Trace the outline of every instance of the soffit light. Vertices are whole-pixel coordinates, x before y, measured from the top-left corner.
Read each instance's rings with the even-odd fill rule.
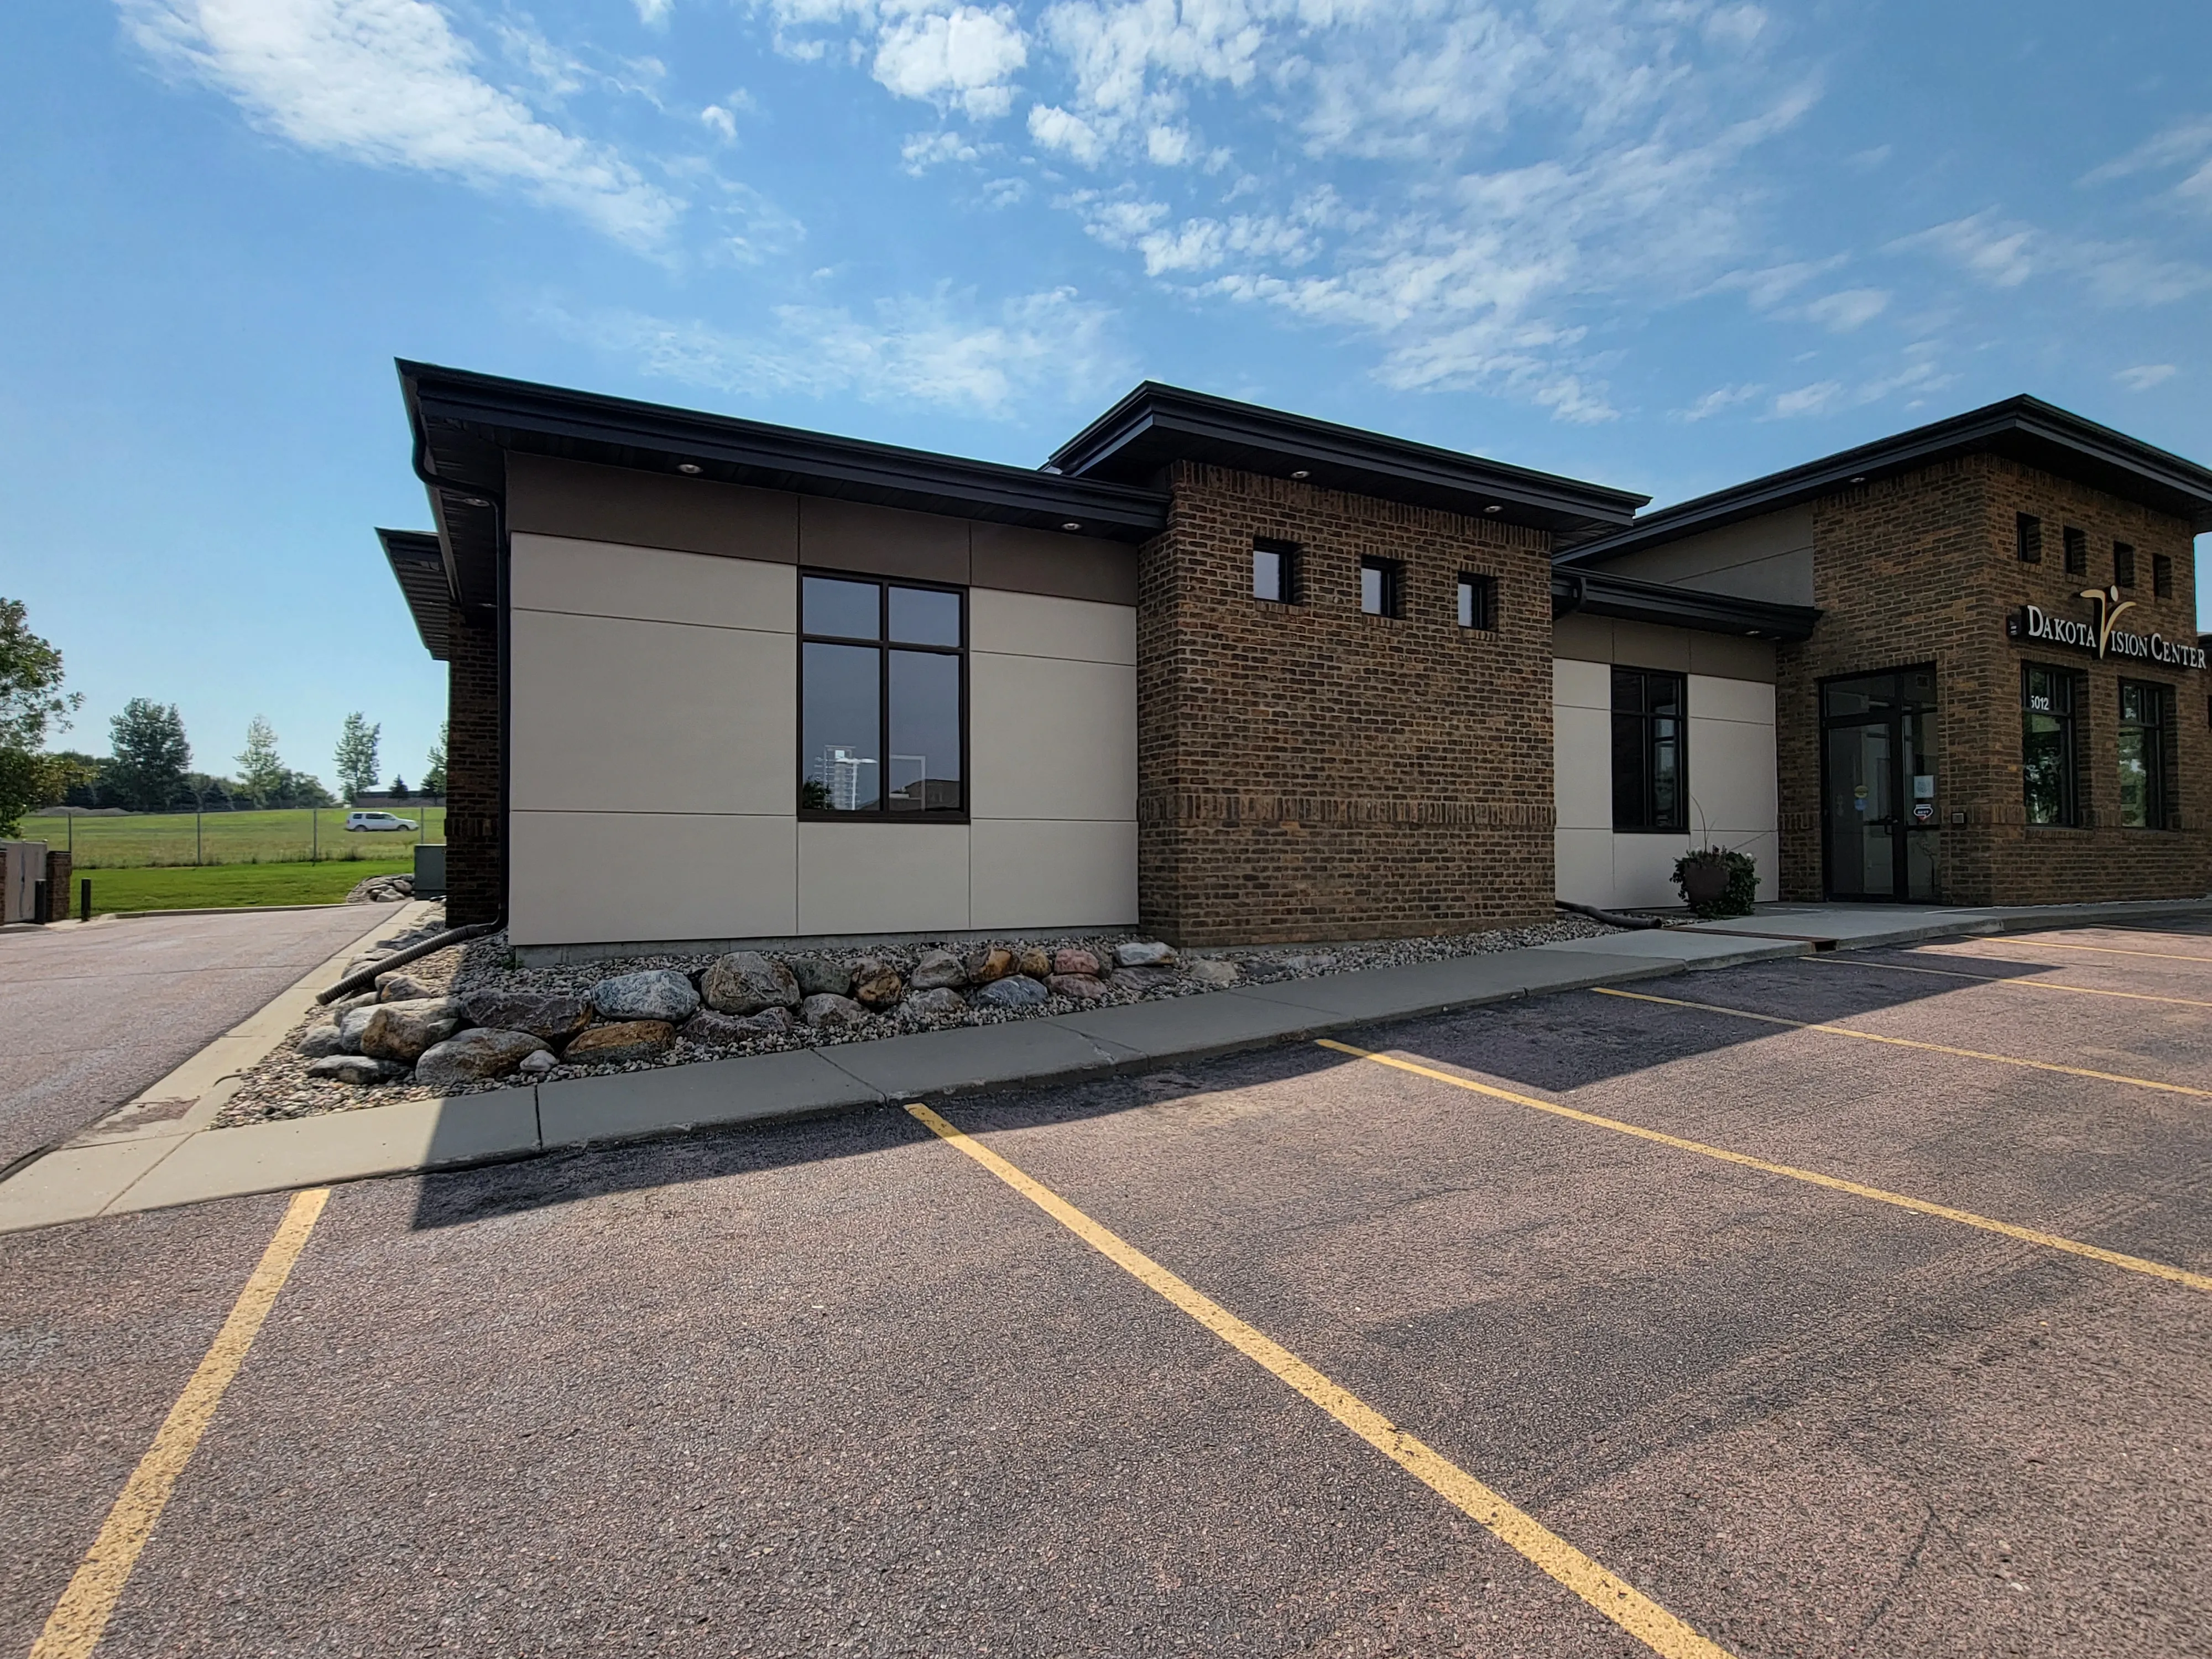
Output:
[[[1850,478],[1848,482],[1852,485],[1863,484],[1867,482],[1867,475],[1858,475]]]
[[[1082,527],[1081,522],[1070,520],[1062,523],[1060,528],[1065,532],[1079,532]]]
[[[699,464],[686,461],[679,463],[677,469],[679,472],[688,476],[699,476],[703,470]]]
[[[1290,475],[1293,480],[1305,480],[1310,477],[1310,470],[1299,469],[1292,471]]]
[[[489,500],[478,496],[463,497],[463,505],[474,508],[483,508],[490,506]]]
[[[1486,514],[1497,514],[1502,512],[1502,507],[1498,504],[1493,504],[1486,505],[1482,511]]]

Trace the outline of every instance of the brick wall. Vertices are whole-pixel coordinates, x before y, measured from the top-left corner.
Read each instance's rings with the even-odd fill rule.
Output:
[[[501,754],[498,641],[495,630],[471,625],[455,611],[450,621],[449,697],[446,833],[447,842],[447,921],[456,926],[494,920],[504,912],[506,899],[504,827],[501,808]]]
[[[72,854],[64,849],[50,849],[46,856],[45,878],[47,884],[46,913],[41,920],[50,922],[67,921],[73,913],[75,896],[71,891],[72,878]]]
[[[1174,470],[1170,528],[1140,552],[1139,616],[1139,919],[1146,930],[1188,945],[1405,936],[1545,918],[1553,915],[1549,538],[1532,530],[1183,462]],[[1251,551],[1255,536],[1299,545],[1301,604],[1278,606],[1251,598]],[[1404,562],[1405,618],[1370,617],[1359,611],[1359,558],[1366,553]],[[1474,633],[1455,625],[1455,578],[1463,571],[1498,579],[1498,629]]]
[[[2067,617],[2092,615],[2080,591],[2112,583],[2113,541],[2134,544],[2140,568],[2123,629],[2192,641],[2196,613],[2191,536],[2184,522],[1996,457],[1970,457],[1827,497],[1814,507],[1814,599],[1824,613],[1813,639],[1778,653],[1778,717],[1784,896],[1815,900],[1822,894],[1819,681],[1828,677],[1933,662],[1938,679],[1937,780],[1943,899],[1958,903],[2020,903],[2203,895],[2212,884],[2212,740],[2204,705],[2212,677],[2008,640],[2004,619],[2024,602]],[[2063,667],[2087,677],[2080,713],[2082,828],[2030,827],[2025,823],[2021,757],[2021,666],[2027,660]],[[2174,830],[2122,830],[2118,822],[2118,683],[2123,677],[2176,686],[2180,823]],[[2021,512],[2043,520],[2043,561],[2027,565],[2016,558],[2015,521]],[[2087,534],[2087,572],[2067,574],[2061,529],[2069,524]],[[2157,600],[2151,587],[2154,553],[2174,559],[2174,594]]]

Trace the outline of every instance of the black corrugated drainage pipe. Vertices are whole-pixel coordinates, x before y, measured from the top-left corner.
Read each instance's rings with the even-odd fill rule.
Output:
[[[1630,915],[1554,898],[1555,906],[1561,909],[1591,918],[1617,927],[1633,929],[1657,929],[1666,925],[1662,919]]]
[[[417,944],[392,953],[344,977],[317,996],[318,1004],[326,1005],[353,992],[373,986],[377,975],[413,962],[438,951],[489,934],[504,926],[504,916],[490,921],[448,929]]]

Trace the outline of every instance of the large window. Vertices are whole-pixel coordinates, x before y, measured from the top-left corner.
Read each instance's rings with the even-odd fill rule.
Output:
[[[2173,728],[2172,687],[2124,680],[2119,684],[2118,750],[2120,823],[2126,827],[2160,829],[2171,827],[2173,820],[2169,796],[2172,757],[2170,745]]]
[[[2078,823],[2079,799],[2075,713],[2076,676],[2064,670],[2032,664],[2023,666],[2022,689],[2024,806],[2028,824],[2067,826]]]
[[[964,815],[965,598],[961,591],[861,578],[807,574],[801,577],[800,812],[844,817]]]
[[[1612,672],[1613,826],[1616,830],[1681,831],[1686,828],[1686,792],[1683,734],[1685,727],[1685,682],[1682,675],[1666,672],[1615,667]]]

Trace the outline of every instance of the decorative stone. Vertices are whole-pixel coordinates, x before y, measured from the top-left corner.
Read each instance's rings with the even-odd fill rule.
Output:
[[[1012,951],[1000,946],[988,946],[971,951],[965,960],[965,969],[971,982],[981,985],[997,981],[1018,971],[1018,959]]]
[[[829,994],[817,994],[806,997],[799,1006],[799,1018],[811,1029],[824,1031],[836,1031],[856,1029],[867,1018],[866,1011],[858,1003],[845,996]]]
[[[536,1036],[524,1031],[478,1028],[464,1030],[424,1051],[415,1065],[416,1082],[427,1086],[447,1086],[501,1077],[515,1072],[526,1058],[536,1053],[550,1053],[546,1044]]]
[[[362,1055],[411,1066],[426,1050],[460,1030],[465,1018],[460,1004],[454,999],[441,997],[380,1004],[369,1009],[359,1040]]]
[[[968,982],[967,971],[957,957],[947,950],[933,949],[924,953],[908,976],[908,983],[915,991],[960,988]]]
[[[866,1007],[879,1010],[897,1005],[905,993],[905,983],[895,963],[881,957],[863,957],[853,965],[851,995]]]
[[[404,902],[413,896],[412,875],[400,873],[368,878],[357,884],[349,892],[344,902],[349,903]]]
[[[616,976],[599,981],[590,992],[591,1005],[600,1016],[611,1021],[682,1023],[697,1011],[702,999],[686,975],[672,969],[648,969]]]
[[[424,1000],[445,995],[443,988],[432,984],[403,970],[390,970],[378,975],[375,981],[377,1000],[382,1002]]]
[[[848,996],[851,990],[854,976],[851,970],[833,962],[817,957],[799,957],[787,964],[803,996],[823,994]]]
[[[338,1018],[337,1023],[340,1035],[339,1051],[349,1054],[360,1054],[362,1038],[376,1006],[372,1002],[349,1009]]]
[[[1173,984],[1177,976],[1175,968],[1164,965],[1148,965],[1118,969],[1113,976],[1115,985],[1143,992]]]
[[[1044,981],[1050,992],[1086,1005],[1103,1001],[1109,994],[1109,988],[1102,980],[1094,975],[1073,974],[1054,974]]]
[[[525,1056],[517,1069],[517,1075],[527,1078],[538,1078],[551,1071],[557,1063],[556,1058],[550,1049],[542,1048]]]
[[[1116,966],[1124,968],[1172,963],[1176,958],[1176,952],[1166,944],[1151,941],[1121,941],[1115,945],[1114,954]]]
[[[328,1012],[334,1019],[351,1011],[373,1006],[380,1000],[374,988],[339,1000],[330,1006]]]
[[[959,992],[949,987],[939,986],[915,992],[907,998],[903,1005],[904,1011],[918,1017],[934,1018],[961,1016],[968,1012],[968,1004]]]
[[[675,1027],[665,1021],[646,1019],[592,1026],[570,1042],[562,1058],[568,1065],[611,1065],[654,1058],[670,1050],[675,1041]]]
[[[1185,965],[1184,970],[1189,977],[1211,987],[1224,988],[1238,983],[1242,972],[1235,962],[1215,958],[1196,960]]]
[[[794,975],[781,963],[773,963],[758,952],[743,951],[724,955],[708,968],[702,981],[702,994],[708,1007],[733,1016],[751,1014],[770,1006],[793,1007],[800,1001],[801,993]]]
[[[581,996],[574,994],[483,985],[461,994],[460,1001],[468,1018],[478,1026],[527,1032],[551,1043],[564,1042],[582,1030],[590,1022],[591,1006]]]
[[[347,1052],[341,1030],[334,1021],[312,1026],[295,1039],[294,1046],[297,1053],[310,1059],[322,1058]]]
[[[308,1077],[352,1085],[371,1085],[393,1081],[410,1075],[410,1066],[360,1055],[340,1054],[317,1059],[307,1067]]]
[[[1041,1006],[1047,1000],[1048,994],[1044,985],[1026,976],[1017,975],[991,981],[975,993],[973,1000],[980,1006],[1004,1009],[1026,1009]]]
[[[1039,945],[1022,946],[1017,952],[1018,971],[1031,978],[1044,979],[1054,971],[1052,954]]]
[[[779,1005],[750,1016],[728,1015],[710,1009],[702,1010],[682,1027],[679,1035],[688,1041],[702,1045],[720,1045],[740,1042],[763,1035],[777,1035],[789,1031],[795,1024],[790,1012]]]
[[[1057,975],[1097,976],[1100,972],[1101,965],[1096,955],[1088,950],[1070,947],[1059,950],[1053,957],[1052,972]]]

